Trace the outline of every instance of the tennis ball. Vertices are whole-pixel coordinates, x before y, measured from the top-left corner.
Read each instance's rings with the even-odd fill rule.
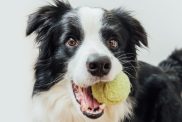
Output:
[[[128,77],[125,73],[121,72],[122,73],[119,73],[113,81],[106,82],[102,82],[98,83],[95,84],[91,87],[93,96],[98,102],[103,103],[110,105],[116,104],[125,100],[126,100],[130,92],[130,82]]]

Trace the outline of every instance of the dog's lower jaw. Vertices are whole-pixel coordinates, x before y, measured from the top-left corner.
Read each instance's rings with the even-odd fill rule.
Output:
[[[130,98],[120,104],[112,106],[106,106],[104,112],[104,113],[100,118],[96,119],[90,119],[83,115],[83,114],[79,109],[72,92],[71,83],[71,82],[63,80],[56,84],[50,89],[47,91],[37,94],[36,93],[33,97],[33,121],[36,122],[118,122],[118,121],[123,119],[128,116],[131,115],[132,107],[132,103],[130,99]]]

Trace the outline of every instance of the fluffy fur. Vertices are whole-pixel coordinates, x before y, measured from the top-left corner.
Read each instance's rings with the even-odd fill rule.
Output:
[[[156,77],[151,74],[157,74],[161,71],[164,75],[167,71],[161,64],[161,68],[153,68],[149,65],[141,62],[138,76],[137,74],[137,70],[136,46],[140,47],[142,45],[147,46],[148,43],[146,33],[141,24],[126,11],[120,8],[119,9],[107,10],[100,8],[80,7],[82,8],[72,8],[70,4],[55,0],[55,4],[42,7],[34,13],[30,15],[26,34],[29,35],[34,32],[36,35],[36,41],[39,46],[39,55],[35,67],[35,82],[33,92],[33,107],[34,121],[37,122],[117,122],[121,120],[129,121],[124,119],[129,117],[132,112],[132,108],[134,108],[135,119],[132,121],[148,122],[153,119],[153,116],[147,120],[141,116],[146,115],[152,115],[144,110],[148,111],[154,108],[148,108],[148,96],[154,94],[147,88],[153,86],[148,84],[158,84],[158,82],[153,82],[153,80],[163,76]],[[72,82],[80,86],[84,86],[85,87],[90,86],[97,82],[103,82],[110,81],[121,71],[126,73],[130,80],[132,87],[131,92],[127,100],[120,104],[112,106],[106,106],[105,110],[103,115],[97,119],[91,119],[83,115],[79,108],[78,104],[75,99],[72,88]],[[86,66],[86,61],[91,54],[96,54],[109,57],[112,66],[108,74],[101,77],[94,76],[87,71]],[[68,45],[67,41],[71,39],[77,40],[77,45],[73,47]],[[110,40],[117,42],[117,48],[110,48]],[[138,103],[136,107],[133,106],[135,102]],[[158,90],[164,87],[159,85]],[[142,88],[144,92],[140,92]],[[179,77],[175,75],[174,78]],[[168,121],[160,121],[164,122]]]
[[[182,96],[181,98],[182,88],[182,48],[181,50],[177,50],[172,53],[168,58],[160,63],[158,67],[142,62],[141,61],[139,65],[138,76],[138,81],[140,89],[138,92],[137,99],[137,104],[134,110],[135,115],[132,120],[128,120],[134,122],[181,122],[182,120]]]
[[[36,42],[39,44],[39,54],[35,68],[35,77],[36,81],[34,85],[33,95],[34,113],[35,117],[34,120],[38,122],[58,122],[63,121],[72,122],[93,121],[98,122],[103,121],[107,122],[114,121],[116,122],[128,116],[131,112],[133,100],[133,96],[135,92],[136,86],[134,79],[136,75],[135,69],[136,65],[136,45],[140,46],[141,43],[147,46],[147,40],[145,31],[138,21],[129,15],[129,13],[121,9],[117,9],[109,11],[104,9],[85,7],[73,9],[69,4],[58,1],[55,1],[55,5],[44,6],[30,16],[28,21],[27,36],[33,32],[37,34]],[[112,80],[120,71],[126,72],[128,74],[133,88],[130,97],[124,102],[118,105],[112,106],[106,106],[104,114],[99,118],[95,120],[92,120],[86,117],[81,113],[75,100],[71,86],[71,80],[75,81],[77,85],[85,86],[89,86],[101,80],[104,82]],[[101,77],[95,77],[88,73],[86,69],[85,63],[88,56],[95,53],[101,55],[107,55],[111,60],[112,68],[108,75]],[[65,44],[70,37],[80,40],[80,45],[75,48],[68,48]],[[108,42],[111,39],[117,40],[118,44],[118,49],[109,49]]]

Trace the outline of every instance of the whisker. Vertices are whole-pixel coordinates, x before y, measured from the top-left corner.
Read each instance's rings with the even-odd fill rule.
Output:
[[[123,69],[128,69],[133,70],[136,74],[136,70],[132,67],[126,67]]]
[[[126,71],[122,71],[125,73],[130,77],[134,79],[136,79],[136,77],[135,77]]]
[[[130,56],[131,57],[118,57],[118,59],[123,60],[127,60],[131,58],[134,58]]]
[[[64,73],[60,73],[60,74],[53,82],[47,83],[44,84],[44,83],[36,85],[38,84],[34,85],[37,87],[47,86],[55,83],[59,81],[60,79],[61,81],[61,78],[66,74]]]
[[[119,54],[125,56],[129,56],[130,55],[135,56],[137,54],[131,53],[119,52],[118,50],[118,52],[114,52],[115,55]]]
[[[134,57],[136,55],[130,54],[120,54],[119,57],[123,56],[127,57],[130,56]]]

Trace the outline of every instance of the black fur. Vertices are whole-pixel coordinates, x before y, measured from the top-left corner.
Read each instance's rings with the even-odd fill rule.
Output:
[[[34,13],[29,17],[27,30],[26,34],[29,35],[34,32],[37,34],[36,42],[40,43],[39,44],[39,54],[35,68],[35,77],[36,81],[34,87],[33,94],[41,92],[46,91],[61,79],[60,74],[66,73],[67,67],[66,63],[74,54],[77,49],[67,49],[64,44],[66,39],[70,37],[70,36],[82,41],[84,37],[84,33],[79,22],[78,16],[76,13],[77,9],[72,9],[70,5],[56,0],[55,5],[51,5],[40,8],[37,12]],[[128,62],[123,62],[125,60],[121,60],[121,62],[125,67],[124,71],[128,74],[133,87],[131,94],[132,96],[134,93],[134,89],[136,89],[136,74],[135,67],[137,66],[136,59],[136,45],[141,46],[141,42],[145,46],[147,46],[147,38],[146,33],[140,23],[135,19],[127,12],[121,9],[117,9],[109,11],[105,10],[104,9],[105,13],[103,19],[103,26],[100,33],[103,37],[103,41],[107,46],[107,40],[110,38],[114,38],[119,41],[120,48],[116,50],[110,50],[115,54],[116,58],[123,54],[123,58]]]
[[[180,95],[182,90],[182,51],[177,51],[172,54],[169,58],[161,63],[158,67],[152,66],[146,63],[142,62],[138,64],[136,56],[136,46],[142,47],[141,45],[147,46],[148,45],[146,32],[140,23],[129,14],[128,12],[121,9],[117,9],[109,11],[105,10],[104,9],[105,13],[103,19],[103,26],[100,33],[102,36],[102,40],[107,46],[107,41],[109,38],[113,38],[119,41],[119,48],[115,50],[110,49],[116,57],[120,60],[124,67],[124,70],[129,77],[133,87],[130,96],[136,99],[136,106],[134,109],[134,118],[125,121],[138,122],[182,122],[182,103]],[[76,14],[77,9],[74,9],[68,4],[55,0],[55,5],[49,5],[41,8],[34,13],[29,17],[27,30],[26,35],[29,35],[34,32],[37,36],[36,41],[39,45],[39,55],[35,67],[35,77],[36,81],[34,87],[33,94],[38,94],[36,93],[47,91],[56,83],[62,79],[64,74],[67,70],[67,62],[74,54],[78,47],[77,48],[69,49],[65,46],[65,41],[70,37],[76,38],[82,42],[84,38],[84,33],[79,22],[79,18]],[[119,58],[122,54],[123,58]]]
[[[65,47],[61,48],[61,47],[58,41],[63,30],[60,26],[59,22],[62,18],[63,15],[67,12],[71,10],[71,6],[68,4],[63,3],[59,1],[55,0],[55,5],[53,5],[45,6],[41,8],[36,12],[29,16],[28,25],[26,33],[26,35],[29,35],[34,32],[37,34],[36,40],[39,44],[39,54],[36,65],[35,66],[35,77],[36,81],[34,87],[33,94],[38,93],[38,92],[47,90],[59,80],[55,80],[59,75],[65,72],[66,72],[65,66],[66,64],[65,63],[70,56],[66,55],[67,51],[61,51],[57,49],[65,50],[64,49]]]
[[[109,37],[111,37],[117,40],[119,40],[120,48],[116,50],[111,50],[114,54],[116,53],[116,55],[114,56],[121,58],[118,58],[124,67],[124,71],[129,75],[130,81],[132,84],[132,90],[131,95],[134,95],[137,88],[136,85],[136,69],[137,65],[136,50],[136,45],[140,47],[142,43],[144,46],[148,46],[147,35],[144,29],[138,20],[137,20],[131,16],[130,17],[130,13],[120,8],[121,9],[115,9],[110,11],[106,11],[103,19],[104,23],[101,31],[103,36],[105,40],[108,40]],[[118,53],[115,52],[121,52],[119,53]],[[120,56],[123,55],[122,57]]]
[[[134,110],[135,117],[133,119],[128,121],[135,122],[182,122],[182,100],[181,96],[182,90],[182,79],[181,75],[182,69],[182,50],[177,50],[171,54],[168,58],[160,63],[158,67],[153,66],[143,62],[140,62],[138,74],[138,81],[140,88],[138,91],[137,100],[137,104]]]

